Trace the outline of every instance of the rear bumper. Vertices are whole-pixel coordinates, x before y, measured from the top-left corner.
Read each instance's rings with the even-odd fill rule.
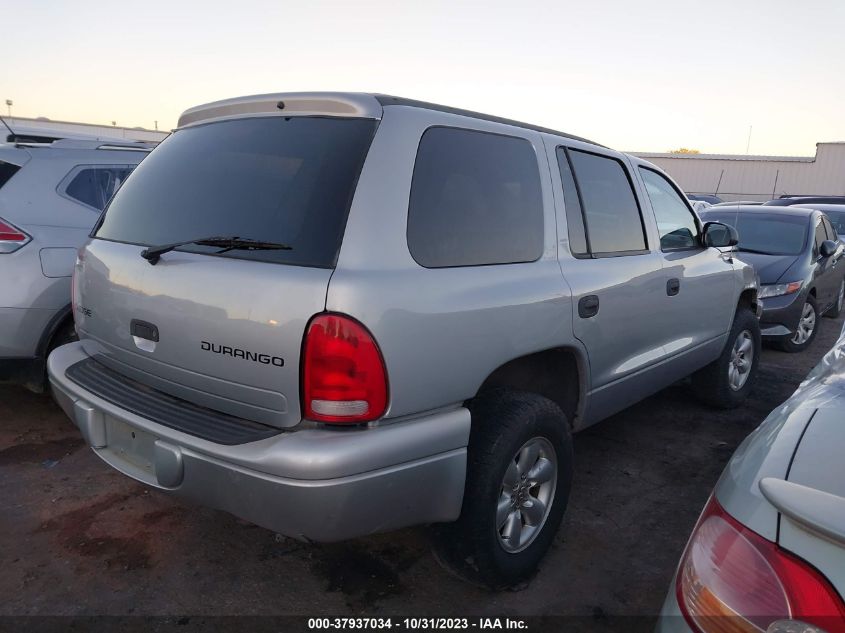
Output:
[[[48,359],[48,374],[57,400],[99,457],[128,476],[201,505],[219,508],[284,535],[316,541],[335,541],[412,525],[455,520],[460,512],[463,494],[470,418],[468,410],[459,408],[371,428],[339,429],[313,428],[284,432],[262,440],[232,446],[215,443],[163,426],[102,399],[65,377],[68,367],[88,357],[78,342],[57,348]]]

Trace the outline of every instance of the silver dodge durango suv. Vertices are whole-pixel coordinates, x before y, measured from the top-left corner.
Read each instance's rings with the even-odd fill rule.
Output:
[[[416,524],[433,524],[441,557],[467,576],[495,587],[530,576],[550,545],[566,508],[573,468],[572,434],[689,375],[695,392],[715,406],[736,406],[750,390],[759,357],[758,288],[753,270],[731,256],[736,230],[719,223],[702,225],[675,184],[655,166],[580,138],[517,122],[395,97],[344,93],[294,93],[239,98],[192,108],[181,116],[178,129],[148,156],[113,199],[76,262],[73,301],[79,340],[54,350],[48,370],[57,399],[95,451],[107,464],[140,481],[302,540],[333,541]]]

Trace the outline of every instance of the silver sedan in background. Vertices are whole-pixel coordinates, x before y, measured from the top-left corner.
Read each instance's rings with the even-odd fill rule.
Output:
[[[721,476],[692,533],[667,596],[657,628],[660,633],[690,632],[705,633],[839,633],[845,631],[845,469],[845,332],[789,400],[778,408],[740,445]]]

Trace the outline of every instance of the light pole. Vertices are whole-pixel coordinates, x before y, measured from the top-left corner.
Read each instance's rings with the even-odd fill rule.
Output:
[[[6,99],[5,102],[7,106],[8,112],[8,116],[11,117],[11,108],[13,104],[13,101],[10,99]]]

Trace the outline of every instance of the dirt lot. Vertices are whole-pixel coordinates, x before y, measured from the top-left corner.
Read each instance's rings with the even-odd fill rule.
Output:
[[[411,529],[330,546],[299,544],[216,511],[188,506],[115,473],[86,448],[78,432],[50,399],[12,386],[0,386],[0,614],[119,615],[355,614],[360,615],[583,615],[598,623],[614,615],[654,615],[659,609],[689,531],[725,463],[741,440],[777,405],[789,395],[834,341],[843,322],[825,319],[813,348],[800,356],[764,349],[760,375],[750,403],[735,412],[714,412],[696,403],[682,383],[576,436],[576,473],[570,506],[554,546],[534,580],[521,590],[493,593],[460,582],[443,570],[431,555],[424,529]]]

